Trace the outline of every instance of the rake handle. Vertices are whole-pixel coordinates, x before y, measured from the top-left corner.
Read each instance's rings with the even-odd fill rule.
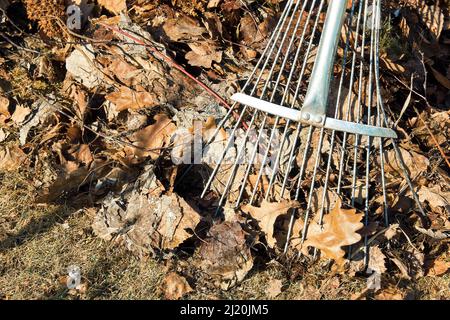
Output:
[[[322,124],[325,120],[331,77],[333,70],[334,61],[347,6],[347,0],[331,0],[328,8],[321,38],[318,49],[317,55],[311,75],[309,85],[302,109],[302,119],[304,120]]]

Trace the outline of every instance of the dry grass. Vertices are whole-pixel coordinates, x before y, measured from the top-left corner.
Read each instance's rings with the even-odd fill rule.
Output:
[[[33,188],[24,176],[14,174],[0,176],[2,182],[0,189],[0,261],[0,298],[13,299],[163,299],[161,287],[165,269],[164,263],[149,259],[140,259],[132,255],[120,246],[100,240],[92,233],[90,226],[92,218],[88,211],[71,209],[65,205],[40,206],[33,204]],[[278,264],[270,264],[266,267],[256,267],[242,284],[226,292],[204,287],[201,281],[193,283],[194,291],[187,299],[267,299],[267,283],[272,279],[279,279],[283,281],[283,291],[276,299],[348,299],[363,291],[366,283],[364,279],[342,275],[330,276],[320,264],[314,266],[293,281],[289,280],[290,271]],[[385,280],[396,284],[406,293],[406,298],[419,299],[449,299],[450,275],[441,277],[425,277],[415,282],[398,281],[394,278]],[[87,290],[69,291],[65,285],[64,278],[68,265],[78,265],[82,269],[83,283],[87,284]]]

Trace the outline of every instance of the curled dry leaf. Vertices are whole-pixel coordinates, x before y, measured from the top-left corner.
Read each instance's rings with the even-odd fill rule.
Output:
[[[428,270],[427,275],[434,276],[440,276],[445,274],[449,271],[450,267],[450,262],[444,255],[433,261],[431,266]]]
[[[271,203],[264,200],[259,208],[251,205],[245,205],[242,207],[242,211],[248,214],[257,221],[260,228],[266,235],[267,243],[271,248],[275,247],[276,243],[276,239],[274,236],[274,226],[276,221],[278,217],[282,215],[287,214],[289,209],[298,207],[299,203],[296,201],[287,201],[275,202]]]
[[[361,235],[356,232],[364,226],[361,220],[363,216],[363,213],[357,213],[357,209],[345,209],[341,208],[341,201],[339,200],[330,213],[324,216],[323,221],[323,227],[317,221],[313,221],[308,228],[306,239],[301,248],[303,253],[307,255],[307,248],[311,246],[321,250],[324,259],[325,258],[333,259],[339,267],[343,266],[345,262],[344,258],[345,252],[342,247],[354,244],[361,240]]]
[[[207,32],[205,28],[198,26],[197,22],[193,19],[187,16],[183,15],[175,19],[168,19],[163,26],[163,29],[167,36],[173,41],[178,41],[182,39],[192,40],[193,38],[198,37]]]
[[[125,152],[132,162],[137,160],[138,162],[149,156],[153,159],[157,159],[161,152],[161,148],[169,143],[172,135],[176,131],[176,126],[172,122],[170,118],[163,114],[159,114],[154,117],[155,123],[133,134],[129,139],[136,147],[125,147]]]
[[[26,118],[29,114],[30,114],[31,110],[30,108],[17,105],[15,110],[12,116],[11,115],[11,120],[12,120],[17,124],[21,124]]]
[[[399,288],[393,287],[389,287],[385,289],[384,289],[375,295],[375,299],[378,300],[403,300],[405,296],[405,295]]]
[[[109,11],[113,13],[117,14],[121,12],[126,10],[127,8],[126,4],[126,0],[97,0],[98,4],[102,6]]]
[[[246,235],[240,224],[236,221],[228,221],[214,225],[209,231],[207,237],[198,250],[198,257],[195,262],[203,271],[215,278],[217,278],[216,285],[221,287],[222,289],[227,290],[238,283],[241,282],[253,266],[253,259],[246,239]]]
[[[267,289],[266,290],[266,294],[267,294],[269,298],[274,298],[278,296],[281,292],[282,286],[282,281],[278,279],[271,279],[268,283]]]
[[[0,147],[0,172],[3,171],[12,171],[17,170],[26,159],[26,156],[24,152],[17,146],[3,146],[5,147]]]
[[[386,257],[378,246],[374,246],[369,248],[369,259],[368,268],[380,274],[384,273],[387,270],[385,265],[385,261]]]
[[[169,272],[171,273],[167,274],[164,280],[164,293],[166,298],[172,300],[178,300],[186,294],[193,291],[192,289],[184,277],[181,276],[174,272]]]
[[[118,91],[113,92],[107,95],[106,99],[111,102],[116,106],[117,111],[121,111],[129,109],[136,110],[148,107],[153,107],[159,103],[158,97],[154,94],[146,91],[142,88],[138,88],[135,90],[129,88],[125,86],[121,86]]]
[[[222,51],[219,51],[217,47],[213,42],[209,41],[203,41],[199,42],[191,43],[189,45],[192,51],[188,52],[185,57],[188,61],[190,65],[208,68],[211,68],[213,61],[221,62],[222,58]]]

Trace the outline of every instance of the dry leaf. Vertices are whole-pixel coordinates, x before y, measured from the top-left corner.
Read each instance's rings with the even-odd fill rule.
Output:
[[[97,0],[98,4],[102,6],[109,11],[113,13],[117,14],[121,12],[126,10],[127,8],[126,4],[126,0]]]
[[[192,51],[188,52],[185,56],[188,61],[190,65],[208,68],[211,68],[213,61],[221,62],[222,58],[222,51],[219,51],[216,46],[212,42],[208,41],[198,42],[188,44]]]
[[[260,207],[256,207],[249,205],[245,205],[242,207],[242,211],[248,214],[253,218],[258,221],[258,224],[261,230],[265,233],[268,245],[272,248],[276,246],[276,240],[274,236],[274,226],[275,222],[280,215],[288,214],[287,213],[289,209],[298,207],[299,203],[295,201],[284,201],[271,203],[264,200]]]
[[[15,110],[11,118],[16,124],[21,124],[30,113],[31,111],[31,109],[27,107],[23,107],[19,105],[17,105]]]
[[[361,235],[356,232],[364,226],[361,220],[364,214],[362,213],[357,213],[357,210],[353,209],[345,209],[341,208],[341,201],[339,200],[330,213],[325,215],[323,219],[323,228],[316,221],[312,221],[309,227],[305,242],[303,244],[301,249],[304,254],[307,254],[307,248],[311,246],[321,250],[324,258],[333,259],[340,268],[345,264],[344,258],[345,252],[342,247],[354,244],[361,240]]]
[[[162,199],[166,198],[171,200],[168,202],[161,201],[155,209],[161,212],[164,212],[158,226],[157,232],[160,236],[159,247],[167,249],[173,249],[177,247],[186,240],[192,236],[192,233],[200,221],[200,215],[183,199],[173,194],[170,196],[164,196],[160,198]],[[186,231],[188,230],[193,230],[190,232]]]
[[[387,288],[382,290],[382,291],[375,295],[375,299],[378,300],[403,300],[404,298],[404,293],[399,289],[395,287],[389,287]]]
[[[89,165],[94,159],[87,144],[81,144],[76,151],[71,155],[76,159],[81,163],[82,163],[85,165]]]
[[[385,261],[386,257],[378,246],[374,246],[369,248],[369,259],[368,268],[380,274],[384,273],[387,270],[385,265]]]
[[[444,257],[446,256],[442,256],[432,262],[433,263],[431,267],[429,269],[427,273],[427,275],[434,276],[440,276],[446,274],[450,268],[450,261],[449,261]]]
[[[282,281],[278,279],[271,279],[268,284],[266,291],[266,295],[267,294],[269,298],[274,298],[278,296],[281,292],[282,285]]]
[[[207,237],[198,250],[198,256],[197,263],[201,269],[211,276],[218,279],[215,285],[221,287],[222,289],[227,290],[238,283],[242,281],[253,266],[253,259],[248,245],[246,239],[246,235],[239,222],[235,221],[231,222],[227,221],[222,223],[214,225],[209,231]]]
[[[5,117],[6,119],[10,117],[11,115],[9,112],[8,108],[9,106],[9,101],[6,97],[0,96],[0,115]]]
[[[408,151],[402,148],[399,148],[402,157],[404,162],[412,177],[416,177],[421,173],[426,171],[429,165],[429,161],[428,158],[413,151]],[[404,175],[394,150],[384,151],[385,163],[385,169],[387,173],[395,173],[398,175]]]
[[[24,152],[17,146],[5,146],[0,148],[0,172],[3,171],[12,171],[17,170],[26,159],[26,156]]]
[[[193,291],[192,289],[184,277],[181,276],[174,272],[169,272],[171,273],[167,274],[164,280],[164,293],[166,298],[172,300],[177,300],[186,294]]]
[[[116,105],[117,111],[121,111],[129,109],[138,110],[147,107],[152,107],[158,104],[158,97],[154,93],[150,93],[141,88],[137,90],[131,89],[125,86],[121,86],[118,91],[108,94],[105,98]]]
[[[193,40],[193,38],[200,36],[207,31],[205,28],[198,26],[197,22],[193,19],[187,16],[183,15],[175,19],[168,19],[163,26],[163,29],[167,36],[173,41],[178,41],[181,39]]]
[[[130,140],[136,147],[125,147],[125,153],[138,161],[139,161],[149,156],[153,159],[157,159],[161,152],[161,148],[169,143],[171,135],[175,132],[176,128],[175,124],[173,124],[170,118],[163,114],[159,114],[154,117],[155,123],[133,134],[130,138]]]
[[[389,227],[385,232],[385,234],[384,234],[387,240],[390,240],[395,236],[399,234],[399,224],[397,223],[389,226]]]
[[[423,202],[427,201],[432,209],[435,210],[439,207],[443,207],[448,212],[450,212],[450,192],[443,192],[440,186],[436,185],[435,187],[429,188],[425,186],[421,186],[417,193],[419,197],[420,202]]]

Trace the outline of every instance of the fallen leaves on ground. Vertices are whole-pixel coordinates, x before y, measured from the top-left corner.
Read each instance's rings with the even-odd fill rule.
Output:
[[[242,211],[250,215],[254,219],[258,221],[258,225],[262,232],[266,235],[267,243],[269,247],[274,248],[276,244],[276,239],[274,236],[274,228],[276,220],[279,216],[287,214],[289,209],[292,209],[298,207],[299,203],[294,201],[284,201],[271,203],[269,202],[263,201],[260,207],[257,207],[249,205],[245,205],[242,207]]]
[[[209,231],[207,237],[198,249],[196,263],[203,271],[215,279],[216,286],[226,290],[234,286],[238,283],[242,281],[253,266],[253,259],[246,238],[246,234],[239,223],[235,221],[226,221],[222,223],[213,225]]]
[[[387,288],[383,289],[376,294],[375,297],[376,300],[403,300],[405,296],[404,292],[398,288],[392,286]]]
[[[114,92],[107,95],[105,98],[116,105],[118,111],[121,111],[129,109],[133,110],[137,110],[148,107],[152,107],[157,105],[158,101],[156,96],[142,89],[138,90],[134,90],[124,86],[119,88],[119,90]]]
[[[361,220],[363,216],[363,213],[359,213],[354,209],[345,209],[341,208],[341,203],[339,200],[332,210],[323,217],[323,227],[317,221],[313,221],[308,228],[306,239],[301,246],[301,249],[304,254],[308,254],[308,247],[312,246],[320,250],[322,254],[321,258],[326,258],[333,259],[338,266],[342,267],[345,262],[344,258],[345,252],[341,247],[355,244],[361,240],[361,235],[356,232],[364,226]]]
[[[267,294],[269,298],[274,298],[278,296],[281,292],[282,286],[282,281],[278,279],[271,279],[268,283],[267,289],[266,290],[266,294]]]
[[[27,159],[26,154],[17,146],[0,146],[0,171],[14,171],[21,167],[22,163]]]
[[[193,291],[193,290],[188,283],[185,278],[181,276],[174,272],[169,272],[164,279],[164,290],[165,298],[171,300],[178,300],[186,294]]]
[[[155,159],[159,156],[162,151],[162,148],[170,143],[170,138],[176,129],[176,125],[172,123],[172,120],[164,114],[159,114],[154,117],[155,123],[145,128],[134,133],[129,139],[130,141],[135,147],[128,146],[124,148],[125,153],[131,162],[139,162],[148,157]]]

